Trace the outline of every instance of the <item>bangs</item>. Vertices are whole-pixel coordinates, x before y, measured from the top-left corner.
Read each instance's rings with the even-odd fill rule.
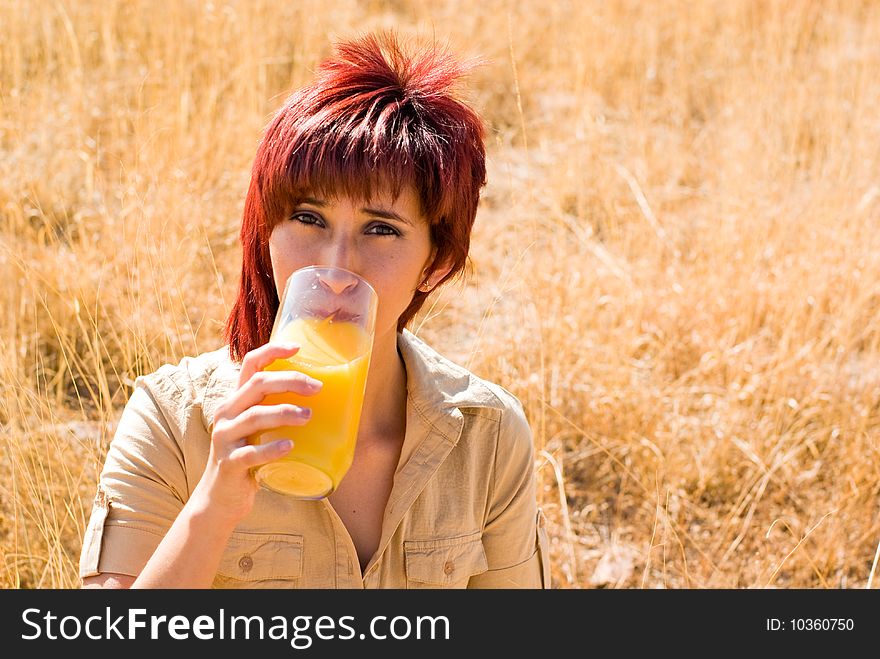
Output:
[[[332,123],[301,134],[298,139],[275,160],[280,166],[268,169],[266,184],[262,191],[263,201],[269,230],[291,214],[293,209],[304,197],[315,196],[323,198],[346,196],[364,202],[374,199],[377,194],[388,192],[395,198],[407,187],[412,187],[417,193],[423,216],[436,215],[436,208],[426,208],[431,201],[426,196],[427,190],[420,185],[425,173],[416,171],[416,164],[426,157],[424,149],[412,149],[413,139],[396,135],[378,125],[360,124],[372,130],[373,134],[356,133]]]

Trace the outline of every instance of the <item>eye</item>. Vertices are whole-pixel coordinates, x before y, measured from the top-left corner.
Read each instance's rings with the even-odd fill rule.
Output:
[[[374,235],[385,236],[399,236],[400,234],[396,229],[386,224],[375,224],[368,227],[367,233]]]
[[[317,215],[315,213],[303,211],[293,213],[291,219],[301,224],[319,226],[323,225],[323,220]]]

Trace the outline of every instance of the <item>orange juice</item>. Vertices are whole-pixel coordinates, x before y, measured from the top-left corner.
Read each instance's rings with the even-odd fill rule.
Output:
[[[257,444],[282,439],[292,439],[293,447],[286,456],[258,468],[256,475],[258,481],[270,489],[302,498],[322,498],[335,490],[352,463],[363,401],[372,345],[372,337],[355,323],[307,318],[295,320],[273,334],[272,341],[296,343],[301,349],[290,358],[276,360],[264,370],[297,370],[323,382],[323,388],[316,395],[304,396],[289,392],[267,395],[261,404],[288,403],[312,409],[311,419],[304,426],[283,426],[251,436],[251,442]]]

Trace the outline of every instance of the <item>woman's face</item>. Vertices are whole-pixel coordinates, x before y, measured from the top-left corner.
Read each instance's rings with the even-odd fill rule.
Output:
[[[377,339],[390,333],[396,334],[398,319],[411,302],[414,292],[425,280],[426,270],[433,260],[433,249],[428,222],[422,215],[418,196],[411,187],[404,187],[397,199],[387,190],[378,192],[369,202],[342,196],[327,198],[309,197],[294,208],[290,216],[276,225],[270,237],[269,248],[276,288],[280,296],[288,277],[299,268],[315,265],[336,266],[355,272],[366,280],[378,293],[376,328]],[[433,273],[429,282],[432,286],[449,271],[441,269]]]

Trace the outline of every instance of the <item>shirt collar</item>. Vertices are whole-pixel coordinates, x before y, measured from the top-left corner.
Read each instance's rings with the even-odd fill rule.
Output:
[[[451,438],[457,438],[461,408],[482,407],[502,407],[501,402],[483,381],[461,366],[444,357],[405,328],[398,336],[398,347],[404,362],[407,374],[407,393],[408,403],[416,408],[423,420],[435,426]]]

